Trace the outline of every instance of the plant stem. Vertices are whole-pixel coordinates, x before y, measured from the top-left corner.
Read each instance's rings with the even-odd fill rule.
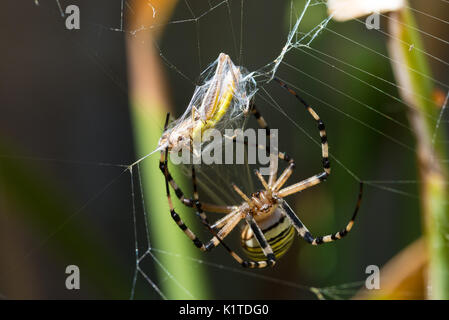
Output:
[[[446,154],[442,145],[434,145],[432,140],[439,111],[430,100],[432,96],[433,85],[429,77],[422,77],[423,74],[429,76],[431,72],[423,52],[413,48],[423,49],[423,47],[415,20],[409,9],[405,7],[402,11],[390,13],[389,22],[391,37],[388,44],[394,72],[399,86],[400,95],[408,106],[408,116],[416,137],[417,157],[421,182],[421,201],[424,229],[429,256],[429,265],[427,277],[427,297],[431,299],[449,299],[449,255],[447,234],[449,234],[449,208],[446,200],[448,195],[447,184],[447,173],[439,159],[444,159]]]
[[[158,274],[158,279],[156,283],[163,293],[163,298],[172,299],[205,299],[210,298],[208,287],[207,274],[204,266],[176,256],[177,255],[196,259],[200,259],[200,252],[184,234],[171,218],[165,191],[165,179],[159,168],[159,152],[139,163],[143,188],[143,196],[145,201],[149,233],[152,247],[159,250],[152,252],[154,257],[146,257]],[[160,27],[153,32],[149,29],[142,30],[134,35],[127,37],[127,51],[128,61],[131,113],[135,139],[136,153],[140,157],[152,152],[157,146],[159,141],[170,104],[160,57],[152,41],[157,40],[164,28]],[[163,26],[170,17],[176,5],[177,0],[154,0],[150,6],[146,0],[135,3],[135,13],[127,20],[128,28],[135,30],[141,26],[151,24]],[[195,218],[192,210],[183,206],[172,193],[176,209],[188,226],[198,222],[188,218]],[[183,179],[183,174],[176,174],[181,171],[174,166],[170,169],[177,182],[188,195],[190,191],[184,187],[186,182],[190,188],[190,179]],[[135,186],[139,185],[135,178]],[[149,266],[144,262],[141,266]],[[151,271],[145,268],[144,272]]]
[[[177,226],[171,218],[165,191],[165,180],[158,166],[158,160],[159,152],[139,163],[143,187],[143,194],[147,210],[147,221],[152,247],[156,248],[169,253],[169,255],[162,255],[155,253],[166,270],[157,265],[157,261],[152,261],[158,273],[163,293],[167,299],[208,299],[209,295],[204,267],[170,255],[175,254],[195,258],[199,258],[200,251],[194,247],[190,241]],[[143,155],[151,151],[150,146],[154,149],[158,142],[166,115],[163,108],[153,105],[147,105],[143,107],[134,101],[132,111],[137,153]],[[188,224],[188,217],[194,215],[179,202],[175,201],[176,210]],[[174,168],[171,171],[175,178],[178,171]],[[153,125],[158,121],[160,126]],[[177,182],[183,184],[178,177]]]

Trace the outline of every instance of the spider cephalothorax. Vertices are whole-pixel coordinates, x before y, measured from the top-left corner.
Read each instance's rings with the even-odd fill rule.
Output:
[[[241,206],[247,205],[249,209],[247,213],[251,215],[266,240],[266,246],[271,248],[273,252],[266,252],[267,255],[274,255],[274,258],[277,259],[284,255],[290,247],[294,239],[295,231],[291,221],[287,217],[285,212],[280,204],[282,200],[278,198],[276,194],[267,184],[260,174],[257,171],[256,174],[262,182],[268,188],[251,194],[250,203],[246,202]],[[267,259],[263,248],[259,243],[264,243],[264,239],[258,239],[257,234],[252,230],[256,227],[250,223],[245,226],[241,234],[241,244],[244,251],[249,258],[256,261],[262,261]]]
[[[271,192],[266,190],[262,190],[252,194],[250,199],[253,205],[251,212],[256,221],[261,221],[271,214],[276,209],[277,203]]]

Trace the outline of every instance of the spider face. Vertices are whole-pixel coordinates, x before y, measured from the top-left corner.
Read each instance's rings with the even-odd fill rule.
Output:
[[[252,204],[253,204],[249,212],[254,218],[257,222],[262,221],[266,219],[271,216],[277,207],[277,203],[270,190],[261,190],[252,194],[250,199]]]

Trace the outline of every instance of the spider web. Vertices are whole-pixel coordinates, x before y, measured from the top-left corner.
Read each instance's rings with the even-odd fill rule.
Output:
[[[53,157],[53,150],[38,150],[39,156],[4,154],[1,158],[32,163],[45,173],[56,170],[59,177],[82,172],[92,185],[87,187],[81,181],[69,190],[75,190],[81,205],[64,217],[44,236],[21,251],[20,265],[41,253],[59,234],[74,226],[73,219],[88,212],[96,213],[85,218],[99,230],[108,229],[109,218],[126,225],[128,232],[121,231],[119,241],[111,236],[103,235],[107,243],[104,251],[114,253],[115,245],[119,248],[128,268],[117,282],[128,282],[130,298],[173,298],[172,287],[180,293],[176,297],[195,298],[205,297],[182,274],[181,268],[196,274],[206,273],[204,281],[212,298],[314,298],[339,299],[352,297],[364,284],[366,265],[373,264],[381,266],[407,244],[420,236],[418,180],[413,160],[416,152],[412,130],[404,115],[408,105],[402,101],[390,71],[390,63],[401,63],[388,57],[384,44],[392,36],[386,26],[390,17],[383,13],[380,30],[366,30],[364,18],[343,24],[330,21],[322,1],[286,1],[282,3],[220,0],[199,4],[193,1],[180,1],[168,23],[157,25],[151,22],[134,29],[126,29],[126,19],[135,14],[136,6],[132,1],[118,0],[100,4],[80,3],[80,9],[89,8],[89,20],[81,31],[96,35],[97,39],[110,37],[117,42],[144,32],[165,29],[161,40],[142,43],[155,49],[164,65],[173,95],[173,104],[178,106],[176,114],[180,115],[189,99],[199,74],[223,51],[229,53],[237,63],[256,73],[255,78],[260,86],[256,98],[263,114],[274,128],[285,128],[284,141],[281,130],[280,150],[285,150],[299,162],[297,171],[291,179],[296,181],[316,173],[320,146],[316,129],[285,93],[269,81],[274,74],[311,103],[325,121],[330,141],[333,172],[328,182],[318,190],[291,200],[298,213],[315,234],[338,230],[351,211],[358,181],[364,181],[367,186],[361,214],[353,234],[344,241],[328,248],[310,248],[297,243],[273,270],[245,270],[236,265],[222,249],[207,255],[168,249],[154,239],[156,214],[169,219],[168,213],[154,212],[144,195],[157,187],[143,177],[141,165],[157,167],[158,155],[150,156],[142,162],[130,167],[134,161],[116,161],[117,157],[111,156],[105,161],[79,161],[75,149],[71,148],[70,157]],[[435,104],[442,109],[434,122],[433,144],[449,144],[444,129],[449,120],[447,101],[449,86],[447,76],[447,41],[441,33],[448,23],[443,14],[449,12],[448,2],[441,0],[432,0],[432,11],[418,5],[416,0],[409,7],[426,28],[418,30],[425,42],[425,48],[410,47],[428,56],[433,73],[419,75],[430,80],[440,92]],[[95,43],[85,43],[76,35],[70,40],[125,97],[127,92],[126,75],[109,66],[118,55],[110,54]],[[52,19],[65,18],[66,1],[30,1],[40,12]],[[277,37],[254,40],[253,35],[258,29],[261,34],[271,32]],[[111,21],[96,15],[102,9],[116,13]],[[154,18],[161,14],[155,2],[147,1]],[[216,170],[211,174],[222,175],[223,186],[234,179]],[[298,136],[295,151],[287,138],[289,134]],[[250,182],[254,175],[247,172],[239,183]],[[151,144],[138,160],[156,148]],[[221,192],[226,196],[227,190],[213,190],[211,197]],[[207,38],[213,31],[221,41]],[[406,219],[412,220],[404,231],[402,222]],[[115,198],[121,199],[121,206],[114,208]],[[124,239],[133,239],[130,247],[123,244]],[[153,126],[162,129],[163,124],[154,122]],[[59,19],[63,32],[65,19]],[[185,52],[178,52],[177,47],[185,47]],[[63,44],[62,36],[54,42]],[[350,133],[355,130],[360,134],[355,137]],[[172,235],[167,235],[164,241],[170,241]],[[449,163],[449,159],[440,159],[442,163]],[[133,264],[129,266],[131,251]],[[402,236],[395,242],[395,235]],[[363,150],[362,154],[353,151]]]

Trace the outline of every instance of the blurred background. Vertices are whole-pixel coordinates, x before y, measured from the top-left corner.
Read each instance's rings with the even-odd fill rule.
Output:
[[[2,1],[1,13],[3,48],[0,53],[0,297],[7,299],[146,299],[177,298],[243,299],[317,299],[311,288],[318,287],[326,299],[349,298],[359,295],[367,275],[364,271],[368,265],[384,266],[402,254],[409,252],[419,263],[395,298],[424,298],[423,272],[426,260],[419,243],[422,232],[415,140],[407,119],[407,107],[401,102],[397,88],[380,79],[395,83],[386,47],[387,34],[366,28],[360,21],[332,22],[311,44],[311,49],[291,49],[276,75],[297,87],[297,92],[313,105],[326,124],[333,161],[333,174],[325,184],[287,199],[313,234],[326,234],[340,229],[350,217],[357,197],[358,179],[367,181],[361,211],[353,231],[345,240],[317,248],[297,239],[288,253],[270,270],[243,270],[220,248],[208,254],[198,252],[171,221],[164,193],[164,180],[158,169],[158,154],[148,157],[130,174],[125,167],[155,149],[162,130],[165,113],[170,110],[174,118],[180,116],[187,106],[201,72],[223,52],[228,53],[235,63],[251,71],[260,69],[277,57],[286,41],[289,29],[303,10],[305,1],[174,1],[105,0],[87,1],[59,1],[62,9],[74,3],[80,7],[81,30],[67,30],[57,0]],[[290,182],[298,181],[319,172],[321,163],[316,128],[297,101],[270,82],[256,99],[258,107],[272,128],[279,128],[280,148],[296,159],[297,169]],[[433,0],[428,2],[411,1],[419,29],[435,37],[423,35],[425,51],[444,62],[449,60],[447,37],[449,5],[443,1]],[[443,103],[449,81],[447,64],[429,58],[437,104]],[[310,30],[326,18],[326,6],[316,5],[307,10],[300,30]],[[78,265],[81,272],[81,290],[66,290],[67,265]],[[221,185],[205,199],[224,198],[231,193],[229,185]],[[271,96],[300,128],[267,102]],[[174,174],[183,184],[189,194],[189,179],[180,170]],[[255,175],[245,172],[237,183],[246,185]],[[381,31],[387,32],[388,19],[381,16]],[[139,257],[146,252],[136,271],[136,239]],[[199,222],[191,219],[192,228],[201,232]],[[238,230],[232,246],[238,248]],[[190,214],[176,202],[184,216]],[[214,169],[210,175],[226,174]],[[389,286],[387,276],[381,286]]]

